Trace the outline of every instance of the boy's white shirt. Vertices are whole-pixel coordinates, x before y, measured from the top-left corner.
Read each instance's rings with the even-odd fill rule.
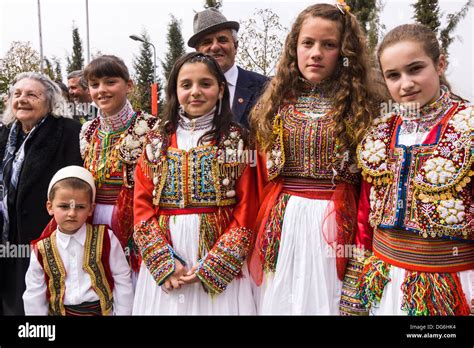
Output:
[[[64,234],[57,227],[56,232],[56,242],[58,250],[66,271],[64,305],[76,305],[86,302],[96,301],[100,299],[92,288],[90,276],[82,269],[86,236],[86,223],[73,235]],[[118,315],[131,315],[133,303],[133,292],[131,276],[131,272],[120,243],[111,230],[109,230],[110,246],[109,264],[114,283],[113,298],[114,305],[113,314]],[[30,264],[26,276],[26,290],[23,296],[25,315],[48,315],[49,304],[46,295],[47,288],[44,271],[35,254],[31,252]]]

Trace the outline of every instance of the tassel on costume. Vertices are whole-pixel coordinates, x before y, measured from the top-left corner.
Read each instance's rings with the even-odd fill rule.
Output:
[[[357,297],[361,299],[362,304],[369,309],[376,303],[380,303],[385,286],[390,280],[389,275],[391,266],[375,256],[372,256],[365,260],[361,276],[358,283]]]
[[[265,228],[264,235],[260,246],[261,253],[264,257],[264,261],[263,266],[264,272],[275,272],[277,261],[283,220],[286,208],[290,195],[288,194],[282,194],[278,199],[278,203],[274,207],[271,212]]]
[[[407,311],[408,315],[443,316],[451,315],[462,316],[466,316],[470,314],[470,309],[459,278],[456,273],[431,273],[407,271],[405,279],[402,285],[403,299],[401,309]]]

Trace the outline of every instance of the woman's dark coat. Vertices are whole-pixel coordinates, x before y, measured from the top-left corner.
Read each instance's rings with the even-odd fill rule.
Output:
[[[79,135],[81,127],[80,123],[69,119],[47,116],[47,118],[27,145],[25,149],[25,157],[19,178],[17,190],[16,205],[14,211],[10,211],[10,216],[15,215],[11,222],[17,223],[10,227],[10,234],[9,241],[10,245],[28,244],[33,240],[39,237],[45,227],[51,219],[46,209],[47,191],[50,180],[57,171],[65,166],[76,165],[82,166],[83,162],[79,151]],[[29,262],[29,258],[16,258],[9,257],[0,259],[0,297],[1,301],[0,314],[23,315],[23,303],[21,298],[25,289],[25,276]],[[0,161],[3,159],[10,128],[3,125],[0,129]]]

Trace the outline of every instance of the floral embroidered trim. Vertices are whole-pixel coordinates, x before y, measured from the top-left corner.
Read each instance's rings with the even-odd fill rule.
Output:
[[[386,151],[386,145],[383,141],[369,137],[366,141],[365,148],[361,154],[363,159],[370,163],[377,164],[386,159],[387,156]]]
[[[84,124],[81,130],[80,141],[81,154],[84,159],[84,165],[93,175],[99,187],[103,184],[110,181],[111,183],[118,178],[122,178],[125,186],[132,189],[134,182],[134,178],[133,173],[138,159],[143,151],[143,147],[145,140],[145,135],[159,121],[156,117],[143,113],[136,113],[130,120],[126,129],[115,132],[111,132],[107,133],[100,130],[100,122],[98,118]]]
[[[396,117],[394,114],[387,114],[387,115],[377,118],[373,121],[373,126],[367,135],[358,146],[356,150],[358,165],[362,170],[362,175],[366,181],[376,186],[387,185],[393,181],[393,173],[389,168],[387,162],[387,151],[395,123]]]
[[[222,293],[230,283],[240,272],[249,250],[252,236],[252,231],[244,227],[240,228],[235,228],[222,235],[203,261],[201,261],[199,266],[195,273],[211,296]]]
[[[447,123],[445,130],[438,143],[431,157],[427,159],[426,163],[415,177],[415,186],[419,192],[418,198],[425,203],[448,199],[453,197],[471,182],[471,177],[474,173],[471,169],[474,162],[474,157],[472,150],[474,140],[471,128],[467,129],[467,126],[472,116],[473,110],[471,106],[458,112]]]
[[[453,117],[451,121],[456,131],[461,132],[466,132],[473,131],[474,129],[474,108],[470,107],[460,111]]]

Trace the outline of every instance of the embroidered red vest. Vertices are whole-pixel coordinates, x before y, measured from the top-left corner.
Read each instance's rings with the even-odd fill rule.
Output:
[[[474,158],[474,112],[472,107],[466,107],[455,103],[448,111],[439,125],[435,143],[407,147],[398,145],[390,147],[391,139],[396,136],[398,115],[390,114],[375,120],[375,125],[358,147],[357,153],[359,164],[367,181],[372,184],[370,195],[370,224],[374,227],[404,229],[417,233],[426,238],[446,237],[473,240],[474,236],[474,207],[471,178],[474,174],[472,169]]]
[[[105,225],[93,225],[87,224],[87,234],[84,249],[83,270],[90,275],[92,287],[98,296],[100,301],[101,310],[103,315],[108,315],[113,307],[113,292],[114,284],[109,264],[110,248],[110,240],[108,230]],[[56,244],[56,231],[49,236],[36,242],[34,246],[38,251],[37,255],[38,260],[44,271],[47,285],[47,295],[49,303],[49,315],[65,315],[64,301],[66,272]]]

